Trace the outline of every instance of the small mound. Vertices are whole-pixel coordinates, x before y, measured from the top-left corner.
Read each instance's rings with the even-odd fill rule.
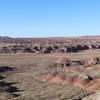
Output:
[[[95,82],[95,84],[94,82],[92,86],[91,84],[91,86],[87,88],[87,90],[94,91],[95,90],[99,90],[100,92],[100,82]]]
[[[87,70],[99,71],[100,71],[100,67],[92,66],[90,67],[88,67]]]
[[[57,59],[56,63],[58,64],[62,64],[71,62],[71,60],[67,58],[63,57],[62,57],[58,59]]]
[[[63,57],[62,57],[58,59],[57,60],[55,63],[57,67],[61,67],[74,66],[78,66],[86,64],[85,63],[85,61],[81,60],[73,60]]]
[[[93,65],[100,64],[100,58],[98,57],[94,57],[96,58],[92,58],[87,61],[87,66],[92,66]]]
[[[66,67],[65,72],[69,72],[78,73],[83,73],[84,71],[84,69],[82,68],[74,67],[70,67],[72,68],[67,68]]]
[[[77,78],[73,84],[73,86],[81,88],[85,88],[90,82],[90,81],[86,79],[78,78],[78,80]]]
[[[50,74],[46,77],[46,81],[49,81],[55,78],[58,74],[57,72]]]
[[[55,72],[57,73],[53,73],[46,76],[48,77],[45,77],[45,82],[49,82],[58,84],[67,85],[71,85],[75,87],[82,88],[86,89],[86,88],[94,79],[90,76],[89,75],[81,76],[81,78],[79,74],[77,74],[68,72],[67,74],[65,73],[61,73]],[[95,86],[94,84],[91,88],[91,86],[88,88],[87,89],[90,90],[95,90],[94,86]],[[98,85],[97,83],[97,86],[100,86],[100,84]]]
[[[76,77],[76,75],[71,74],[71,73],[67,75],[64,73],[55,73],[47,75],[47,77],[45,79],[46,82],[50,82],[54,83],[61,84],[71,85]]]

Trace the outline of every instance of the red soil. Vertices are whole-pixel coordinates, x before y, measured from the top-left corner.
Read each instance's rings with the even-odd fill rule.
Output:
[[[94,82],[92,86],[91,84],[91,86],[86,89],[92,91],[96,90],[100,90],[100,82],[95,82],[95,84]]]
[[[79,88],[83,88],[87,90],[93,91],[96,90],[100,90],[100,83],[99,79],[95,79],[97,80],[94,82],[91,80],[85,79],[87,78],[81,78],[80,76],[80,78],[77,76],[66,76],[63,74],[57,73],[53,73],[55,74],[49,74],[45,79],[46,82],[49,82],[58,84],[67,85],[71,85]]]

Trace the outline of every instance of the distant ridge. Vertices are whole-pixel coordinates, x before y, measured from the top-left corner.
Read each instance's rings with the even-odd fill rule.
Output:
[[[0,36],[0,40],[4,40],[13,39],[11,37],[5,36]]]
[[[87,36],[82,36],[78,38],[87,39],[100,39],[100,35],[89,35]]]
[[[86,35],[88,36],[84,36],[70,37],[62,37],[64,36],[60,37],[14,37],[4,36],[0,36],[0,40],[4,40],[15,39],[100,39],[100,35]]]

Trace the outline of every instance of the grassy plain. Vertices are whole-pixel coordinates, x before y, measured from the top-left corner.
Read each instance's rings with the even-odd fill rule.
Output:
[[[50,83],[44,83],[37,80],[37,78],[39,78],[42,76],[52,72],[53,71],[52,69],[48,67],[48,65],[53,64],[56,60],[57,58],[62,57],[66,57],[72,59],[82,59],[82,60],[91,58],[92,57],[100,57],[100,51],[98,50],[88,50],[90,51],[86,51],[75,53],[55,54],[34,54],[30,53],[26,54],[22,53],[14,54],[0,54],[0,67],[7,66],[11,68],[15,68],[11,71],[4,72],[0,72],[0,76],[1,75],[6,78],[0,80],[0,82],[11,83],[13,84],[11,86],[16,88],[15,91],[10,92],[8,91],[0,92],[0,100],[82,100],[82,98],[86,96],[91,92],[77,88],[71,86],[61,85]],[[3,86],[1,85],[0,85],[1,87]]]

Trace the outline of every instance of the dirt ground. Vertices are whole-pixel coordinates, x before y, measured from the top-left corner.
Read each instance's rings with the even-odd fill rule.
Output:
[[[53,72],[53,69],[49,67],[49,65],[55,62],[57,58],[61,57],[65,57],[73,59],[82,59],[82,60],[91,58],[92,57],[100,57],[100,51],[98,50],[87,50],[89,51],[84,51],[76,53],[55,54],[35,54],[29,53],[24,54],[20,53],[16,54],[0,54],[0,100],[82,100],[94,92],[84,90],[82,89],[71,86],[61,85],[52,83],[44,82],[38,80],[36,80],[42,76],[50,73]],[[87,73],[89,73],[92,75],[96,75],[96,74],[100,75],[98,71],[95,71],[91,72],[91,71]],[[91,99],[86,99],[89,100]],[[98,66],[100,66],[99,64]]]

